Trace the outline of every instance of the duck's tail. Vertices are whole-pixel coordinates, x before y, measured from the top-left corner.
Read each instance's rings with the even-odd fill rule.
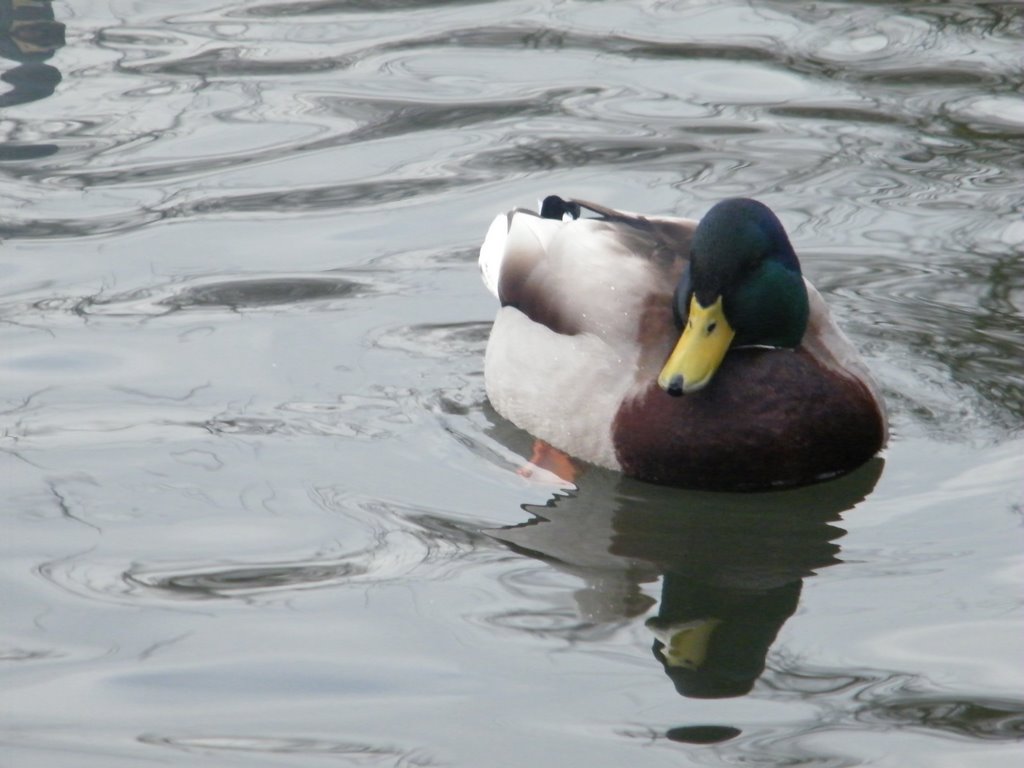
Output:
[[[483,281],[488,290],[498,299],[498,287],[502,262],[505,256],[506,247],[511,220],[511,213],[504,213],[496,216],[489,228],[480,249],[479,264]]]

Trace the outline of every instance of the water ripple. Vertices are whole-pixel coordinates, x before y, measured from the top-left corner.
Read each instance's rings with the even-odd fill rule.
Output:
[[[491,323],[466,322],[464,323],[430,324],[414,325],[388,329],[375,338],[374,344],[386,349],[397,349],[413,355],[450,361],[457,357],[465,357],[477,362],[486,344],[490,331]]]
[[[294,401],[281,403],[268,412],[249,408],[239,411],[231,410],[188,424],[199,427],[214,436],[237,436],[258,437],[272,435],[280,437],[303,436],[342,438],[363,441],[376,441],[394,437],[397,430],[410,421],[400,397],[393,393],[380,395],[339,395],[335,400],[328,402]]]
[[[318,17],[331,14],[388,13],[456,5],[473,5],[479,0],[304,0],[301,2],[256,4],[252,7],[232,10],[228,12],[228,16],[244,18],[251,17],[268,18],[314,16]]]
[[[150,733],[139,736],[139,741],[144,744],[160,747],[167,747],[199,755],[213,753],[248,753],[254,756],[269,755],[274,756],[301,755],[309,757],[324,756],[342,760],[347,764],[374,766],[379,765],[402,767],[429,766],[439,764],[421,749],[408,750],[388,744],[376,744],[369,742],[296,737],[275,737],[263,735],[245,735],[165,736]]]
[[[786,663],[782,670],[774,663],[758,687],[777,702],[790,700],[815,709],[811,715],[777,729],[756,724],[742,729],[729,726],[716,726],[731,739],[722,745],[720,755],[725,761],[757,765],[795,764],[821,766],[850,766],[864,764],[852,754],[842,757],[818,747],[841,734],[851,734],[864,741],[880,732],[904,731],[954,738],[962,742],[1017,743],[1024,734],[1024,700],[940,693],[929,682],[910,675],[873,670],[808,669]],[[664,735],[670,740],[676,728],[670,728]]]
[[[370,569],[368,562],[360,562],[371,558],[367,553],[355,553],[350,559],[311,563],[306,562],[253,564],[231,567],[219,567],[209,570],[180,570],[158,571],[133,568],[125,572],[124,578],[129,588],[140,587],[179,598],[198,599],[237,597],[347,583],[366,576]]]
[[[912,697],[893,697],[871,703],[857,714],[857,720],[867,726],[899,727],[941,732],[962,738],[990,741],[1024,741],[1024,700],[1011,700],[988,697],[961,697],[932,694],[923,694]]]
[[[107,294],[83,298],[75,302],[73,312],[85,316],[138,316],[161,315],[190,310],[226,309],[236,311],[282,306],[293,307],[304,302],[346,300],[365,297],[376,292],[371,284],[331,275],[301,276],[274,275],[265,277],[233,278],[204,278],[191,281],[186,285],[174,284],[158,289],[141,289],[119,294]]]
[[[37,570],[45,579],[73,593],[94,599],[151,603],[155,600],[207,601],[213,599],[263,600],[301,590],[382,584],[410,579],[446,578],[459,554],[483,547],[494,549],[492,542],[426,510],[383,503],[376,499],[355,499],[330,487],[316,490],[317,503],[324,509],[342,512],[350,523],[348,537],[362,543],[349,548],[333,542],[295,559],[262,559],[251,557],[224,562],[214,558],[184,563],[135,562],[125,568],[91,553],[43,563]]]

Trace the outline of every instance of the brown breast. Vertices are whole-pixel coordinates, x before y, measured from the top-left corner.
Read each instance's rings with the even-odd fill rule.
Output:
[[[699,392],[671,398],[652,381],[635,397],[624,403],[613,424],[613,440],[617,455],[626,474],[656,483],[716,490],[754,490],[780,486],[806,484],[854,469],[882,449],[884,429],[876,403],[862,384],[820,366],[806,351],[748,349],[730,351],[711,384]]]

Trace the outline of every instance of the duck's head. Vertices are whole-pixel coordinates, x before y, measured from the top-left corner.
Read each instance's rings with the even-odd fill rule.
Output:
[[[809,304],[799,262],[781,222],[768,207],[752,199],[734,198],[717,203],[699,223],[692,239],[690,262],[674,292],[674,312],[682,334],[658,378],[658,385],[672,396],[694,392],[708,385],[730,348],[745,346],[795,348],[800,342],[807,327]]]

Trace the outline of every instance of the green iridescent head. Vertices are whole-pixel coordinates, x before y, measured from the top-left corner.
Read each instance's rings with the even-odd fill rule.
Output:
[[[674,312],[682,331],[680,339],[659,376],[658,384],[672,396],[697,391],[710,382],[729,349],[741,346],[797,347],[806,331],[809,312],[808,298],[798,259],[780,221],[768,207],[752,199],[734,198],[717,203],[699,223],[692,240],[690,262],[675,291]]]

